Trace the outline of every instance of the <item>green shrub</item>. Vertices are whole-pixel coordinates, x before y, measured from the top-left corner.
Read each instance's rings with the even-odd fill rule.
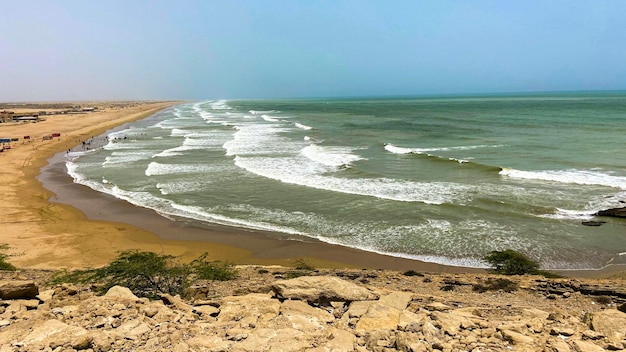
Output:
[[[168,255],[160,255],[153,252],[131,251],[125,251],[120,253],[117,259],[107,266],[95,270],[93,278],[104,283],[102,290],[106,291],[110,288],[116,285],[127,287],[136,295],[140,297],[158,298],[159,293],[166,293],[174,295],[183,293],[190,284],[188,277],[190,273],[190,269],[188,265],[181,265],[175,261],[175,257]]]
[[[291,279],[304,276],[307,276],[311,274],[311,272],[307,270],[292,270],[285,273],[284,273],[283,277],[286,279]]]
[[[52,285],[65,282],[85,284],[89,283],[100,286],[102,294],[110,288],[117,285],[127,287],[137,296],[155,299],[162,293],[183,295],[185,290],[190,286],[192,278],[211,280],[230,280],[236,278],[237,272],[232,264],[208,261],[206,253],[186,265],[181,263],[173,256],[135,250],[121,252],[115,260],[105,267],[94,269],[71,271],[61,271],[54,275],[51,280]]]
[[[195,275],[197,279],[208,280],[225,281],[235,279],[237,276],[237,271],[233,264],[216,261],[211,262],[206,260],[208,254],[205,253],[190,263],[191,270]]]
[[[5,260],[11,256],[9,255],[1,252],[8,250],[9,246],[6,244],[0,244],[0,271],[14,271],[18,269],[15,266],[10,263]]]
[[[299,258],[300,259],[296,259],[294,263],[294,268],[297,270],[303,270],[310,271],[314,271],[315,269],[310,263],[303,259]]]
[[[539,264],[525,256],[524,254],[510,249],[502,251],[493,251],[488,255],[484,257],[484,260],[492,266],[492,271],[499,274],[512,275],[537,274],[539,271]]]

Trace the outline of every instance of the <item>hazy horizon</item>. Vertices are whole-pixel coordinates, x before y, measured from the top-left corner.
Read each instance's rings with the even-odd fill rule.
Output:
[[[429,96],[584,91],[626,91],[626,33],[623,29],[621,14],[626,13],[626,3],[619,1],[528,1],[520,3],[491,1],[390,2],[364,1],[305,2],[291,1],[186,1],[175,3],[167,1],[114,1],[103,3],[63,0],[55,2],[37,1],[3,2],[3,19],[0,23],[0,102],[84,101],[95,100],[172,100],[414,96]]]

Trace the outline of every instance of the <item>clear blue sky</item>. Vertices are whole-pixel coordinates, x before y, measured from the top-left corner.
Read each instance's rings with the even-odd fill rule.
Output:
[[[0,101],[82,100],[97,99],[190,99],[449,94],[471,93],[569,90],[626,90],[626,1],[579,0],[469,1],[389,1],[237,0],[159,1],[128,0],[120,1],[56,1],[0,0]]]

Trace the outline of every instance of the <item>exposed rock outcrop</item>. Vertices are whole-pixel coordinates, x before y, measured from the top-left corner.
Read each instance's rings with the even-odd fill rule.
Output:
[[[0,282],[0,299],[10,300],[11,299],[34,299],[39,293],[38,288],[33,281],[23,280],[4,280]]]
[[[274,281],[270,275],[262,280],[273,281],[264,286],[261,279],[250,272],[236,286],[249,282],[258,285],[260,292],[201,299],[187,300],[177,296],[163,295],[156,301],[135,297],[127,288],[115,287],[103,296],[96,296],[88,288],[61,286],[45,290],[45,300],[0,300],[0,352],[35,351],[306,351],[582,351],[626,350],[626,313],[616,309],[617,303],[597,302],[597,297],[584,295],[573,288],[593,285],[570,279],[549,280],[530,276],[510,277],[522,288],[515,292],[491,291],[481,293],[472,290],[472,286],[487,279],[482,275],[450,276],[445,274],[423,277],[408,277],[392,272],[377,272],[366,285],[361,282],[362,273],[355,271],[351,281],[337,278],[331,270],[324,275]],[[218,290],[221,283],[209,283],[211,290]],[[548,292],[562,289],[562,295]],[[608,286],[605,281],[596,286]],[[453,286],[450,282],[464,283]]]
[[[620,218],[626,218],[626,207],[621,207],[623,208],[613,208],[605,210],[600,211],[595,214],[597,216],[613,217]]]

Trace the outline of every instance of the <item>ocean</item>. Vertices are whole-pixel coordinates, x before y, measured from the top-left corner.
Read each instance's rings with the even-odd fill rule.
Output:
[[[79,146],[68,154],[67,168],[74,181],[169,217],[267,231],[281,235],[312,237],[330,243],[401,257],[459,266],[484,267],[483,257],[492,250],[510,249],[521,251],[548,269],[600,269],[626,253],[626,221],[618,219],[601,219],[607,222],[599,227],[582,226],[599,210],[626,205],[626,92],[596,92],[471,96],[264,100],[223,100],[192,102],[174,106],[96,139],[97,148]]]

